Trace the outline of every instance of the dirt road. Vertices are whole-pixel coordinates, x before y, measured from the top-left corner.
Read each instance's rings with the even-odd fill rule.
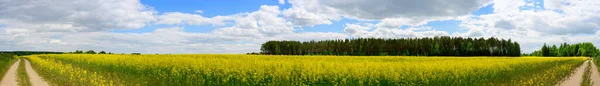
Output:
[[[42,79],[32,68],[29,61],[27,60],[25,60],[26,71],[29,77],[30,81],[32,85],[33,86],[49,86],[47,82],[43,81]]]
[[[20,61],[21,60],[17,60],[8,70],[0,83],[0,86],[18,86],[17,83],[17,69],[19,65]]]
[[[584,72],[585,72],[585,68],[587,67],[589,60],[587,61],[585,61],[581,66],[577,68],[574,74],[571,74],[571,76],[569,76],[566,80],[559,83],[559,86],[580,86],[583,79],[582,80],[583,76]]]

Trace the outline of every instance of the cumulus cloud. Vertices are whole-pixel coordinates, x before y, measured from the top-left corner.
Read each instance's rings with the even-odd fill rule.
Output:
[[[348,38],[348,35],[340,33],[332,32],[301,32],[299,33],[281,34],[269,37],[264,38],[263,41],[263,42],[269,40],[291,40],[302,41],[319,40],[323,40],[340,39],[344,39]]]
[[[544,3],[544,7],[547,9],[552,9],[550,10],[559,9],[563,9],[563,5],[565,5],[566,0],[545,0]]]
[[[352,35],[362,34],[368,32],[367,30],[371,29],[370,27],[366,26],[364,26],[356,24],[346,24],[344,29],[344,33],[345,32]]]
[[[82,50],[86,50],[90,49],[100,51],[98,50],[103,50],[120,53],[129,53],[133,52],[148,53],[244,53],[252,51],[259,51],[261,41],[256,41],[256,39],[249,39],[252,37],[242,37],[226,35],[220,35],[216,33],[200,33],[184,32],[182,27],[171,27],[169,28],[163,28],[157,29],[151,32],[139,33],[123,33],[101,32],[88,32],[65,34],[37,33],[27,33],[27,35],[18,35],[3,33],[0,34],[0,38],[3,38],[0,44],[7,44],[0,46],[3,50],[33,50],[56,51],[72,51],[77,49]],[[240,42],[238,41],[252,41],[250,42]]]
[[[495,28],[510,29],[515,29],[516,27],[513,23],[513,22],[505,20],[499,20],[495,22],[494,26]]]
[[[173,25],[180,24],[197,25],[210,24],[224,27],[214,29],[210,34],[217,35],[228,36],[232,38],[257,39],[263,38],[276,35],[281,34],[293,33],[294,27],[292,23],[285,20],[285,19],[279,16],[283,15],[278,6],[274,6],[262,5],[257,11],[245,13],[240,13],[232,15],[222,16],[217,16],[210,18],[203,17],[202,15],[196,14],[183,13],[175,12],[170,12],[164,13],[158,17],[158,20],[154,23],[159,24],[164,24]]]
[[[402,26],[420,26],[428,23],[428,21],[424,19],[419,19],[403,18],[385,18],[387,19],[382,19],[381,22],[376,24],[376,27],[379,28],[387,28],[391,29],[400,28]]]
[[[530,30],[539,32],[544,33],[541,35],[557,35],[580,34],[594,34],[600,27],[600,16],[590,14],[596,14],[592,12],[600,13],[597,9],[589,9],[589,7],[580,7],[580,5],[589,6],[588,4],[595,4],[599,5],[597,1],[589,0],[582,0],[576,6],[574,1],[572,5],[562,6],[563,7],[569,7],[573,9],[561,9],[561,11],[549,10],[521,10],[518,12],[496,13],[494,14],[482,15],[476,18],[472,18],[469,20],[464,20],[470,22],[464,22],[463,25],[470,26],[481,26],[481,28],[498,28],[509,29]]]
[[[526,5],[526,1],[524,0],[492,0],[493,4],[494,12],[497,13],[515,12],[519,12],[521,7]]]
[[[472,28],[474,29],[469,29],[468,31],[463,33],[459,32],[454,33],[454,36],[463,37],[479,37],[484,36],[486,32],[484,32],[484,30],[480,28]]]
[[[357,36],[360,37],[365,37],[384,38],[402,38],[421,37],[426,37],[443,36],[448,36],[449,34],[445,31],[427,30],[429,31],[415,31],[411,30],[395,29],[375,29],[374,31],[368,33],[368,34]]]
[[[4,25],[10,23],[5,19],[1,21],[2,26],[0,30],[0,42],[2,50],[31,50],[62,51],[85,50],[91,49],[99,51],[104,50],[119,53],[129,53],[133,52],[150,53],[242,53],[259,51],[260,44],[266,41],[273,40],[297,40],[306,41],[311,40],[340,39],[347,38],[347,34],[331,32],[304,32],[300,33],[294,32],[294,25],[283,18],[282,13],[278,6],[271,6],[263,5],[257,11],[223,16],[217,16],[209,18],[199,14],[195,14],[176,12],[167,12],[160,14],[153,14],[149,15],[156,17],[142,23],[149,23],[161,25],[204,25],[209,24],[215,26],[222,26],[207,32],[186,32],[184,27],[176,27],[158,28],[151,32],[133,33],[117,33],[106,30],[84,26],[75,26],[68,23],[60,24],[46,24],[26,23],[21,19],[15,19],[14,21],[19,20],[23,24]],[[36,28],[58,28],[49,30]],[[67,33],[69,30],[74,32]],[[63,32],[55,30],[64,30]]]
[[[246,37],[243,35],[224,35],[217,30],[207,33],[202,33],[184,32],[184,28],[180,27],[170,27],[157,29],[151,32],[139,33],[123,33],[101,32],[88,32],[82,33],[62,34],[58,35],[54,34],[38,33],[30,33],[30,35],[22,36],[13,36],[2,33],[0,38],[7,38],[9,39],[0,40],[0,44],[8,44],[0,46],[4,50],[40,50],[61,51],[86,50],[91,49],[99,51],[100,50],[104,50],[119,53],[129,53],[133,52],[148,53],[240,53],[255,52],[259,51],[261,43],[271,40],[297,40],[301,41],[335,39],[342,39],[347,38],[347,35],[341,33],[329,32],[306,32],[298,33],[280,34],[273,36],[265,36],[262,38],[258,39],[254,37]],[[17,37],[23,37],[29,39],[13,39]],[[47,38],[48,36],[58,36],[54,38]]]
[[[346,24],[344,30],[347,33],[351,35],[355,38],[372,38],[370,37],[377,38],[396,38],[417,37],[425,37],[444,36],[449,36],[449,33],[445,31],[438,31],[430,27],[422,26],[418,26],[401,29],[400,27],[391,28],[389,27],[383,27],[379,25],[382,23],[374,24]],[[369,31],[371,28],[375,28],[373,30]]]
[[[297,6],[310,12],[322,13],[327,14],[331,14],[331,12],[336,12],[333,14],[339,14],[346,17],[362,19],[382,19],[386,18],[407,17],[435,17],[458,16],[467,15],[471,12],[477,9],[486,4],[490,1],[486,0],[476,0],[458,1],[436,0],[421,0],[417,1],[411,0],[346,0],[342,1],[334,0],[290,0],[290,3]]]
[[[214,33],[217,35],[225,35],[241,37],[250,37],[254,39],[259,38],[263,37],[262,36],[259,31],[258,29],[243,29],[232,27],[224,27],[226,28],[221,28],[213,30],[213,34]]]
[[[424,0],[415,1],[409,0],[348,0],[343,1],[329,0],[289,0],[289,4],[293,4],[291,8],[284,10],[284,17],[295,25],[304,26],[312,26],[320,24],[330,24],[334,21],[339,20],[342,18],[347,18],[372,21],[383,20],[387,19],[388,20],[409,19],[412,24],[425,22],[436,20],[444,20],[450,18],[454,18],[467,15],[481,7],[489,2],[489,0],[473,0],[457,2],[456,1]]]
[[[27,29],[27,31],[38,32],[79,32],[100,31],[104,31],[114,29],[134,29],[144,27],[148,22],[153,20],[154,11],[143,5],[137,0],[102,0],[98,1],[76,0],[51,0],[53,1],[45,0],[1,0],[0,5],[0,25],[3,25],[5,29]]]
[[[275,35],[280,34],[289,33],[293,32],[294,28],[291,22],[287,22],[284,18],[278,17],[281,13],[278,6],[272,6],[262,5],[259,10],[254,12],[248,13],[246,13],[244,17],[238,18],[235,21],[236,25],[230,28],[245,29],[256,29],[263,34],[268,35]]]
[[[235,15],[229,16],[216,16],[211,18],[207,18],[197,14],[193,14],[176,12],[169,12],[165,13],[162,13],[164,14],[158,16],[156,21],[153,23],[160,24],[180,24],[197,25],[210,24],[220,26],[220,25],[224,25],[229,21],[233,20],[235,17]],[[197,11],[201,13],[203,11]]]
[[[600,9],[594,9],[600,7],[600,2],[595,0],[545,0],[543,3],[530,0],[493,0],[494,9],[494,13],[466,18],[460,26],[469,30],[468,31],[455,33],[458,36],[481,37],[492,37],[511,38],[522,44],[525,54],[534,50],[539,49],[543,43],[554,44],[565,42],[571,43],[586,42],[591,42],[598,43],[594,37],[594,34],[600,30],[600,16],[596,15],[596,14],[600,13]]]
[[[312,26],[320,24],[332,24],[331,20],[334,20],[334,18],[330,18],[329,16],[322,14],[312,13],[300,8],[296,7],[292,7],[283,11],[283,15],[286,19],[291,21],[294,25],[305,26]]]

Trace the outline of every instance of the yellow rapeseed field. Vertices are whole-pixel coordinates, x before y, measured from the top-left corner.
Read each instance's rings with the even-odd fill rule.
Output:
[[[567,76],[577,67],[583,63],[587,58],[529,57],[412,57],[386,56],[274,56],[252,55],[103,55],[81,54],[67,54],[53,55],[35,55],[27,57],[31,61],[34,68],[45,80],[54,85],[64,86],[75,85],[137,85],[146,86],[165,85],[169,86],[178,85],[189,85],[193,86],[212,85],[332,85],[450,85],[478,85],[482,86],[493,85],[507,85],[511,86],[528,85],[554,85]]]

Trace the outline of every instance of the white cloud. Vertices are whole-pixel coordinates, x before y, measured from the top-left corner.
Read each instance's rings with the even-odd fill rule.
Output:
[[[182,27],[171,27],[169,28],[165,28],[157,29],[151,32],[141,33],[123,33],[101,32],[92,32],[65,34],[30,33],[26,35],[17,36],[4,33],[0,33],[0,38],[4,38],[0,42],[0,44],[5,44],[0,47],[3,50],[41,50],[60,51],[87,50],[92,49],[98,51],[102,50],[120,53],[129,53],[133,52],[150,53],[237,53],[258,52],[260,48],[261,43],[271,40],[296,40],[303,41],[333,39],[343,39],[349,37],[346,35],[341,33],[327,32],[309,32],[282,34],[271,36],[266,36],[259,38],[243,35],[248,33],[229,31],[224,31],[231,34],[223,34],[218,30],[208,33],[200,33],[184,32]],[[57,36],[54,38],[47,38],[50,36]],[[232,35],[236,33],[243,34],[241,35]],[[28,38],[26,39],[16,39],[18,38]],[[252,30],[250,29],[240,29],[243,30]]]
[[[347,38],[347,34],[331,32],[304,32],[300,33],[294,32],[294,25],[281,17],[282,13],[277,6],[265,6],[260,7],[257,11],[224,16],[216,16],[209,19],[198,14],[194,14],[175,12],[168,12],[155,16],[158,19],[152,22],[155,24],[176,25],[180,24],[193,25],[201,25],[208,24],[222,26],[211,31],[202,33],[186,32],[183,27],[179,27],[159,28],[151,32],[135,33],[118,33],[106,31],[97,31],[81,32],[75,31],[71,33],[57,32],[43,32],[43,29],[31,29],[31,27],[43,28],[44,27],[57,27],[55,28],[67,27],[74,28],[67,24],[63,25],[45,24],[35,24],[3,25],[0,30],[0,42],[2,50],[36,50],[59,51],[88,50],[89,49],[98,50],[103,50],[121,53],[141,52],[142,53],[242,53],[259,51],[260,44],[269,40],[297,40],[306,41],[311,40],[340,39]],[[63,29],[67,32],[75,29]],[[90,29],[82,26],[81,30]]]
[[[497,13],[515,12],[519,12],[520,8],[521,7],[525,5],[526,5],[526,4],[525,0],[493,0],[493,4],[494,12]]]
[[[281,13],[278,6],[270,6],[264,5],[260,7],[260,10],[250,13],[246,13],[244,17],[238,18],[235,19],[236,25],[231,28],[246,29],[256,29],[263,34],[268,35],[273,35],[289,33],[293,32],[294,29],[292,23],[287,21],[279,16]]]
[[[344,39],[348,38],[348,35],[340,33],[330,32],[303,32],[299,33],[281,34],[273,36],[264,38],[263,41],[272,40],[291,40],[302,41],[319,40],[323,40],[340,39]],[[260,43],[262,43],[261,41]]]
[[[253,39],[246,39],[243,37],[239,37],[224,35],[220,35],[213,33],[196,33],[184,32],[182,27],[174,27],[170,28],[165,28],[157,29],[152,32],[140,33],[123,33],[101,32],[87,32],[83,33],[61,34],[35,33],[26,33],[29,35],[23,35],[19,36],[13,35],[1,34],[0,38],[12,38],[0,41],[2,44],[6,43],[10,45],[1,45],[2,49],[11,50],[41,50],[62,51],[85,50],[92,49],[97,51],[102,50],[123,53],[139,52],[144,53],[245,53],[251,51],[257,51],[260,47],[259,43],[250,42],[252,43],[235,42],[237,41],[250,40],[255,40]],[[12,39],[14,38],[28,38],[26,39]],[[53,38],[47,38],[51,36],[56,36]],[[229,44],[229,42],[233,42],[236,44]]]
[[[285,0],[278,0],[278,3],[283,5],[284,4],[286,3]]]
[[[510,29],[515,29],[516,27],[516,26],[513,22],[505,20],[499,20],[495,22],[494,26],[495,28]]]
[[[475,10],[488,3],[488,0],[479,0],[457,1],[435,0],[421,0],[417,1],[411,0],[346,0],[342,1],[334,0],[289,0],[290,3],[309,12],[313,12],[321,14],[329,14],[334,15],[338,14],[345,17],[361,19],[382,19],[386,18],[409,17],[447,17],[468,15],[471,12]]]
[[[479,28],[471,28],[473,29],[469,29],[467,32],[463,33],[458,32],[454,33],[454,36],[463,37],[480,37],[485,35],[485,31],[484,33],[483,29]]]
[[[218,26],[226,26],[224,27],[215,29],[212,33],[217,33],[221,35],[226,35],[246,37],[254,37],[259,38],[263,36],[270,36],[279,34],[292,33],[294,29],[293,24],[280,17],[281,13],[278,6],[272,6],[262,5],[258,11],[247,13],[241,13],[232,15],[224,16],[216,16],[211,18],[207,18],[197,14],[193,14],[174,12],[168,12],[163,14],[158,17],[158,21],[154,22],[157,24],[182,24],[197,25],[210,24]],[[231,24],[234,25],[227,26]]]
[[[563,4],[560,3],[565,3],[563,2],[567,0],[544,0],[544,8],[552,10],[557,9],[563,9]]]
[[[153,20],[153,14],[156,13],[143,5],[137,0],[101,0],[97,1],[77,0],[51,0],[53,1],[45,0],[1,0],[0,4],[0,25],[5,26],[2,28],[17,29],[28,29],[28,31],[39,32],[75,32],[98,31],[105,31],[113,29],[134,29],[144,27],[148,22]]]
[[[343,1],[329,0],[288,0],[292,7],[285,10],[283,14],[285,18],[293,23],[293,24],[301,26],[312,26],[322,24],[332,24],[332,20],[336,21],[342,18],[347,18],[370,21],[385,20],[395,20],[399,19],[406,20],[410,20],[409,23],[413,25],[427,23],[428,21],[441,20],[445,20],[467,15],[481,7],[489,2],[489,0],[473,0],[461,2],[452,1],[428,0],[413,1],[409,0],[347,0]]]
[[[222,28],[216,29],[212,32],[216,34],[214,35],[226,35],[230,36],[245,37],[257,38],[261,38],[262,36],[259,31],[258,29],[241,29],[233,27],[224,27],[226,28]]]
[[[344,29],[345,32],[351,35],[355,38],[368,38],[372,37],[377,38],[396,38],[417,37],[425,37],[444,36],[449,36],[449,33],[445,31],[439,31],[435,30],[430,27],[421,26],[411,27],[403,29],[400,29],[400,27],[385,27],[380,25],[385,22],[380,22],[382,23],[374,24],[365,24],[361,25],[357,24],[346,24],[345,28]],[[367,31],[371,29],[372,28],[376,28],[371,31]]]
[[[564,14],[556,11],[550,10],[532,11],[534,10],[522,10],[519,12],[499,13],[484,15],[468,20],[464,20],[469,22],[463,22],[463,27],[464,25],[477,26],[483,28],[500,28],[507,29],[530,30],[539,32],[544,33],[541,35],[557,35],[580,34],[592,34],[600,28],[600,16],[596,15],[587,15],[592,14],[587,12],[596,12],[592,9],[588,10],[583,10],[585,12],[580,12],[566,13]],[[564,9],[565,13],[575,9],[580,10],[577,6],[573,6],[574,9]]]
[[[344,32],[349,33],[351,35],[363,34],[369,31],[366,31],[371,29],[371,28],[367,26],[364,26],[356,24],[346,24],[344,30]]]
[[[427,21],[423,19],[417,19],[401,18],[387,18],[382,20],[381,21],[381,22],[376,24],[376,27],[379,28],[384,28],[393,29],[400,28],[402,26],[418,26],[422,25],[427,24]]]
[[[216,16],[211,18],[207,18],[197,14],[192,14],[176,12],[166,12],[168,13],[164,13],[156,18],[158,19],[153,23],[160,24],[180,24],[199,25],[210,24],[218,26],[226,25],[228,20],[229,22],[235,18],[235,15],[229,16]]]
[[[411,30],[395,29],[376,29],[373,31],[369,33],[371,34],[364,35],[361,37],[366,37],[385,38],[399,38],[422,37],[426,37],[443,36],[448,36],[449,34],[445,31],[427,30],[429,31],[415,31]]]
[[[600,31],[600,16],[596,15],[596,14],[600,13],[600,9],[592,9],[600,7],[600,2],[595,0],[549,0],[544,1],[544,8],[536,8],[539,2],[528,0],[496,0],[494,3],[494,14],[490,14],[473,17],[465,19],[461,25],[462,28],[467,28],[468,32],[461,32],[454,34],[459,36],[480,37],[493,37],[510,38],[520,43],[525,54],[538,49],[545,43],[552,44],[556,44],[564,42],[572,43],[585,42],[594,42],[595,44],[599,44],[598,37],[594,38],[594,34],[599,34],[596,32]],[[522,9],[524,8],[534,8],[532,9]]]
[[[312,26],[320,24],[331,24],[333,23],[329,20],[334,20],[334,19],[327,16],[328,15],[319,14],[308,12],[305,10],[297,7],[293,7],[283,11],[283,15],[286,19],[291,21],[294,25],[305,26]]]
[[[48,43],[55,44],[65,44],[61,42],[63,41],[56,39],[51,39],[53,40],[49,40]]]

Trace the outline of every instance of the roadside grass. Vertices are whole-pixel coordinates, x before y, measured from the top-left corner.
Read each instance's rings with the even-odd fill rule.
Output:
[[[600,56],[595,56],[597,57],[592,57],[592,60],[596,66],[596,67],[600,67],[600,63],[599,65],[600,61]],[[597,70],[593,70],[593,71],[597,71],[600,72],[600,68],[597,68]],[[591,83],[592,85],[595,84],[599,84],[597,83]]]
[[[29,80],[29,76],[27,74],[25,67],[25,62],[21,62],[20,62],[17,70],[17,74],[18,78],[17,77],[18,85],[21,86],[31,86],[31,84]],[[24,59],[20,59],[22,60],[24,61]]]
[[[12,64],[17,61],[16,56],[12,54],[0,54],[0,77],[4,77],[6,73]],[[1,78],[0,78],[1,81],[3,79]]]
[[[591,70],[592,72],[591,68],[592,64],[591,66],[591,62],[587,62],[589,63],[585,65],[589,65],[585,68],[585,70],[581,84],[581,86],[590,86],[592,85],[591,80],[590,76],[591,78]]]

